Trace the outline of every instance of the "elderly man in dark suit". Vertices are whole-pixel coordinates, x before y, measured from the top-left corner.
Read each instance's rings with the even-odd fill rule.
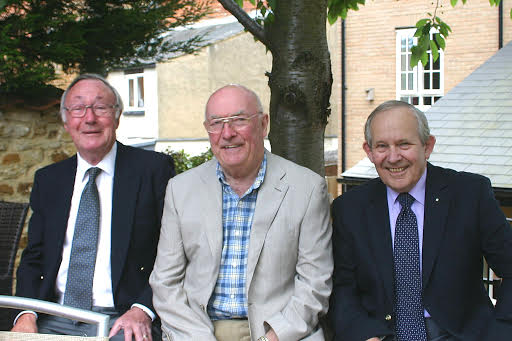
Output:
[[[344,194],[333,202],[333,241],[335,265],[333,294],[331,298],[331,314],[336,332],[336,340],[343,341],[385,340],[410,341],[437,340],[454,341],[511,340],[512,333],[512,231],[496,201],[488,179],[482,176],[433,166],[427,162],[436,141],[430,133],[425,114],[405,102],[388,101],[376,108],[366,122],[364,150],[375,166],[379,177]],[[482,263],[484,257],[497,274],[503,279],[496,307],[490,302],[482,279]]]
[[[42,168],[36,172],[30,203],[33,213],[29,224],[28,245],[23,253],[17,276],[17,295],[58,302],[65,305],[101,312],[111,316],[111,339],[147,341],[152,339],[152,320],[156,318],[152,304],[152,291],[148,282],[155,258],[166,186],[169,179],[174,173],[173,161],[169,156],[126,146],[116,141],[116,131],[123,106],[119,93],[104,79],[98,75],[86,74],[75,79],[62,96],[61,114],[65,129],[70,135],[78,151],[77,155],[58,163]],[[24,311],[17,316],[13,331],[76,335],[94,334],[96,327],[56,317],[38,316],[32,312]]]

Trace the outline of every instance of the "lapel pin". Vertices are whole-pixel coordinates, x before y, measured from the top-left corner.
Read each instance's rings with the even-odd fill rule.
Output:
[[[439,198],[436,198],[435,201],[438,202],[439,202]]]

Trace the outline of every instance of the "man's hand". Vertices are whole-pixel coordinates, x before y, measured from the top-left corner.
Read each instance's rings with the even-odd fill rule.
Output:
[[[124,337],[125,341],[132,341],[132,336],[137,341],[152,341],[151,326],[152,322],[150,317],[141,309],[136,307],[133,307],[116,320],[109,334],[109,338],[115,335],[122,329],[124,332]]]
[[[382,340],[378,337],[374,337],[372,338],[365,340],[367,341],[378,341]]]
[[[14,326],[11,330],[13,332],[33,333],[37,333],[38,331],[36,320],[36,316],[31,313],[25,313],[20,316],[19,317]]]
[[[277,335],[272,328],[265,334],[265,335],[269,341],[279,341],[278,337],[277,336]]]

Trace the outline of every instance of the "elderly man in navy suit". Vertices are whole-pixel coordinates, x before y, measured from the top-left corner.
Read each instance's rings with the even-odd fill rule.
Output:
[[[436,167],[427,162],[435,143],[435,137],[431,135],[425,115],[413,106],[400,101],[388,101],[377,107],[370,115],[366,123],[364,149],[377,171],[379,177],[344,194],[333,202],[333,241],[335,268],[331,312],[336,332],[336,340],[343,341],[395,341],[454,341],[511,340],[512,333],[512,230],[496,201],[488,179],[479,175]],[[481,277],[484,257],[497,274],[503,278],[496,306],[492,305]]]
[[[61,98],[61,116],[66,130],[70,135],[78,151],[77,155],[58,163],[42,168],[36,172],[30,203],[33,213],[29,223],[28,245],[24,251],[17,274],[17,295],[57,302],[61,304],[104,313],[111,316],[111,340],[152,341],[152,322],[156,317],[152,303],[152,291],[148,282],[155,258],[166,186],[170,177],[174,175],[173,161],[169,156],[126,146],[116,141],[116,131],[123,108],[122,101],[117,91],[100,75],[86,74],[75,78]],[[95,326],[49,316],[37,316],[34,312],[24,311],[18,315],[12,331],[75,335],[96,334]],[[159,326],[154,326],[155,336],[158,339]]]

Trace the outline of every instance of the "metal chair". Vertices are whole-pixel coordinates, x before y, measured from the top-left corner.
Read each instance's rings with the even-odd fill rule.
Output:
[[[13,341],[14,340],[69,340],[89,341],[93,340],[104,341],[108,341],[109,324],[110,318],[108,315],[81,309],[61,305],[56,303],[33,299],[29,298],[0,295],[0,307],[9,308],[13,308],[21,310],[30,310],[38,312],[71,319],[76,320],[81,322],[97,324],[97,337],[88,337],[59,335],[55,335],[28,333],[0,332],[0,341],[7,340]]]
[[[14,266],[20,238],[23,228],[28,209],[28,203],[16,203],[0,201],[0,295],[12,295],[13,277]],[[11,311],[0,314],[0,330],[9,330],[12,326],[13,315]]]

